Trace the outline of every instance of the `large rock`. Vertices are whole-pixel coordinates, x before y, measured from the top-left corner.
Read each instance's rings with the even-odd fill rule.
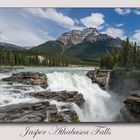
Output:
[[[78,105],[79,106],[81,106],[85,101],[85,100],[82,94],[80,94],[76,91],[68,91],[70,92],[66,91],[57,91],[59,92],[55,91],[57,92],[49,91],[43,91],[41,92],[36,92],[38,93],[33,92],[28,94],[34,97],[46,99],[56,100],[60,102],[72,102]]]
[[[38,85],[42,87],[43,88],[47,88],[48,84],[47,83],[47,78],[45,74],[37,72],[20,72],[22,73],[18,73],[14,74],[11,76],[7,78],[3,78],[2,80],[4,81],[8,81],[21,83],[29,85]]]
[[[124,102],[125,105],[127,109],[135,113],[140,114],[140,92],[138,93],[136,93],[129,96],[127,98]]]
[[[92,70],[87,73],[87,76],[91,79],[93,83],[96,83],[104,90],[108,89],[107,88],[108,82],[108,78],[110,71],[108,70],[104,70],[94,69],[96,70]]]
[[[65,108],[63,111],[63,109],[59,112],[56,106],[51,104],[47,101],[40,101],[42,102],[32,103],[22,103],[13,105],[9,105],[1,107],[0,108],[0,122],[78,122],[80,121],[78,116],[76,112],[74,110],[70,109],[66,110]]]
[[[47,109],[47,113],[48,111],[47,116],[47,121],[50,122],[80,122],[79,118],[76,112],[73,110],[72,109],[66,110],[65,109],[59,112],[58,111],[56,105],[50,105]]]
[[[0,107],[0,122],[44,122],[46,118],[46,109],[49,105],[49,102],[41,102],[37,103],[23,103],[11,105],[7,105],[7,106]]]
[[[122,113],[124,118],[128,121],[132,122],[139,121],[140,123],[140,92],[136,92],[135,94],[132,94],[128,96],[124,102],[125,106],[121,109],[121,113]]]

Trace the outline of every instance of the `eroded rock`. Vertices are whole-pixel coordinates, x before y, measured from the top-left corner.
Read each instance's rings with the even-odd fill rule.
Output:
[[[3,78],[2,81],[14,82],[21,83],[29,85],[38,85],[43,88],[47,88],[48,84],[47,83],[47,76],[45,74],[37,72],[20,72],[22,73],[18,73],[14,74],[11,76],[7,78]]]
[[[70,108],[66,110],[64,109],[63,111],[63,109],[59,112],[56,106],[57,105],[51,104],[47,101],[39,101],[41,102],[33,103],[22,103],[0,107],[0,122],[78,122],[80,121],[78,116],[76,112]]]
[[[45,101],[47,102],[31,103],[23,103],[11,105],[7,105],[7,106],[0,107],[0,122],[44,122],[44,121],[46,118],[46,108],[50,105],[49,102]]]
[[[94,69],[96,70],[92,70],[87,73],[87,76],[91,79],[93,83],[97,83],[103,90],[106,90],[107,89],[108,79],[107,81],[108,77],[108,76],[110,72],[109,70],[104,70]]]
[[[38,93],[34,92],[28,94],[34,97],[46,99],[57,100],[59,102],[72,102],[78,105],[79,106],[81,106],[85,101],[85,100],[82,94],[80,94],[76,91],[69,91],[71,92],[65,91],[57,91],[59,92],[55,91],[57,92],[49,91],[44,91],[40,92],[36,92]]]
[[[139,121],[140,123],[140,92],[136,92],[136,93],[129,95],[124,102],[125,106],[121,109],[121,112],[126,120],[132,122]]]

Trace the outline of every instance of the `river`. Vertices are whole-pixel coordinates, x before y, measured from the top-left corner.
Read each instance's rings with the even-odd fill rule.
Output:
[[[48,88],[46,89],[45,90],[58,91],[66,90],[69,91],[77,91],[83,95],[85,99],[85,103],[81,109],[77,105],[73,103],[73,109],[76,111],[79,116],[81,122],[115,122],[117,121],[117,117],[120,111],[121,106],[119,97],[116,95],[110,92],[102,90],[97,84],[91,82],[91,81],[86,75],[87,72],[94,69],[94,67],[24,67],[24,69],[19,69],[14,71],[13,73],[19,72],[24,71],[29,71],[42,72],[46,74],[48,79]],[[29,96],[25,93],[35,91],[43,91],[44,89],[40,87],[36,86],[29,86],[28,89],[24,90],[19,89],[18,88],[19,92],[15,92],[15,90],[12,84],[12,86],[0,80],[0,106],[3,106],[9,104],[14,104],[24,102],[35,102],[41,99],[39,99],[32,97]],[[0,73],[0,79],[10,76],[12,73],[4,74],[6,73]],[[63,103],[55,101],[51,101],[52,104],[56,104],[58,107],[66,103]],[[21,84],[15,83],[14,86],[24,86]]]

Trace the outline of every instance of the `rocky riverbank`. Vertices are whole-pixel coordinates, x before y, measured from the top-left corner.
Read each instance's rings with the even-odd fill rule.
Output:
[[[49,75],[47,74],[36,72],[21,72],[12,74],[10,77],[3,78],[1,82],[5,85],[10,95],[14,93],[13,97],[14,96],[21,95],[21,98],[29,97],[31,102],[28,101],[23,103],[12,104],[10,105],[10,100],[5,97],[3,101],[5,105],[0,107],[0,122],[79,122],[80,119],[77,113],[77,109],[83,109],[86,105],[84,97],[86,98],[85,94],[80,93],[76,91],[51,91],[48,86],[49,80]],[[120,105],[120,112],[123,117],[125,121],[132,122],[136,122],[134,121],[140,122],[140,71],[133,71],[111,70],[113,71],[107,70],[95,69],[87,73],[87,76],[91,79],[93,83],[97,83],[103,90],[107,90],[111,94],[116,94],[120,97],[123,96],[121,103],[123,104],[121,109]],[[63,84],[66,86],[68,85]],[[0,104],[3,105],[3,103]]]
[[[10,91],[21,95],[21,91],[26,91],[26,96],[30,96],[39,100],[40,101],[38,101],[34,103],[19,103],[10,105],[6,105],[2,107],[0,107],[0,122],[80,122],[79,116],[78,115],[74,108],[73,104],[77,104],[80,108],[84,104],[85,100],[82,94],[81,94],[76,91],[51,91],[47,89],[48,85],[47,77],[44,73],[34,72],[19,72],[21,73],[16,73],[9,77],[5,78],[2,79],[3,82],[8,82],[8,84],[7,88],[12,88],[14,90]],[[30,88],[34,86],[39,86],[45,89],[40,92],[28,92],[29,87]],[[56,104],[52,104],[51,101],[55,101],[59,103],[60,102],[63,104],[58,106]],[[13,83],[21,83],[24,85],[16,85]],[[8,100],[6,103],[8,104]]]

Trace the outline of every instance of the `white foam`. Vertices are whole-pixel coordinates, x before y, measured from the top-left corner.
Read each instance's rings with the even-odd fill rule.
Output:
[[[85,122],[89,122],[106,121],[112,121],[118,112],[118,111],[115,107],[116,107],[116,105],[114,101],[112,101],[112,98],[110,94],[100,88],[97,84],[93,84],[89,78],[83,73],[77,73],[73,74],[66,72],[53,72],[55,73],[51,73],[47,74],[49,87],[48,88],[49,90],[56,91],[66,90],[69,91],[77,91],[80,93],[82,93],[86,101],[82,109],[75,105],[75,108],[81,119],[81,121]],[[114,107],[111,107],[113,109],[108,108],[108,105],[112,106],[113,103]],[[116,111],[114,110],[116,109]]]
[[[80,118],[80,121],[85,122],[109,122],[114,121],[115,117],[119,114],[120,104],[117,98],[113,96],[109,93],[101,89],[98,85],[91,82],[91,81],[86,75],[87,70],[91,69],[92,68],[43,68],[39,68],[35,70],[34,68],[26,68],[25,71],[29,69],[32,71],[46,72],[48,81],[48,86],[47,90],[56,91],[60,91],[64,90],[71,91],[79,91],[77,92],[83,94],[85,101],[84,105],[80,109],[76,104],[72,103],[71,102],[71,107],[77,112]],[[0,80],[0,106],[6,105],[8,104],[12,104],[24,102],[35,102],[42,99],[38,99],[30,96],[26,93],[37,91],[41,91],[45,90],[38,86],[30,86],[27,91],[21,90],[19,89],[20,93],[12,92],[10,90],[14,90],[14,86],[10,85],[7,85],[7,83]],[[58,111],[61,111],[61,106],[66,106],[69,104],[67,103],[58,102],[54,100],[53,100],[49,102],[52,104],[56,104]],[[10,76],[10,74],[0,74],[0,79]],[[14,85],[19,86],[23,84],[19,84],[15,83]],[[10,88],[8,87],[11,86]]]

